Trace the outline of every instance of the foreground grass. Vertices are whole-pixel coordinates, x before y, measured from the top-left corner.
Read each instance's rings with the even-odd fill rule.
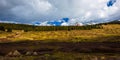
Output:
[[[116,60],[120,60],[120,45],[119,41],[118,43],[114,43],[108,42],[110,43],[91,42],[92,43],[88,42],[84,42],[76,43],[70,42],[72,43],[68,42],[53,42],[49,43],[51,42],[34,41],[25,41],[21,42],[17,42],[5,43],[1,43],[0,46],[1,47],[0,50],[0,60],[108,60],[112,59]],[[36,54],[32,54],[28,55],[28,52],[32,52],[30,53],[36,52]],[[8,53],[12,52],[15,54],[10,54]],[[18,53],[14,52],[17,51],[18,51]]]
[[[119,60],[120,58],[119,59],[120,55],[112,54],[108,55],[110,54],[91,54],[77,53],[65,53],[61,52],[57,52],[51,55],[49,54],[45,54],[41,56],[28,56],[14,57],[0,57],[0,59],[5,60],[111,60],[109,59]]]

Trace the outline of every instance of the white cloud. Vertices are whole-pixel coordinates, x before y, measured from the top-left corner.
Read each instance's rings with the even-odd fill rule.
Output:
[[[46,22],[42,22],[39,26],[50,26],[52,25],[48,24],[48,21],[44,21]]]
[[[52,8],[52,6],[48,1],[44,0],[26,0],[26,4],[24,5],[19,5],[11,9],[12,13],[16,16],[22,18],[29,19],[29,18],[33,19],[39,17],[41,16],[39,15],[45,15],[49,13]]]
[[[97,21],[95,20],[100,20],[102,21],[107,20],[118,19],[120,15],[120,0],[117,0],[117,1],[113,6],[109,7],[107,7],[107,2],[110,0],[0,0],[1,1],[0,4],[0,10],[3,10],[0,13],[0,15],[4,16],[6,19],[8,15],[12,15],[12,17],[15,17],[19,19],[16,21],[22,22],[26,21],[27,22],[40,21],[44,22],[42,21],[57,20],[58,20],[65,17],[71,18],[70,19],[69,23],[73,24],[77,22],[84,22],[92,20]],[[14,20],[16,19],[12,19],[10,20]],[[6,14],[7,13],[9,14]]]
[[[0,23],[16,23],[17,24],[19,22],[11,21],[4,21],[0,20]]]
[[[62,26],[69,26],[69,24],[65,22],[60,25]]]

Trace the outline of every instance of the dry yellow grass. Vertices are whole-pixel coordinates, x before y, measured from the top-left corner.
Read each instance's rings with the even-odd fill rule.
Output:
[[[11,36],[15,36],[10,38],[9,39],[13,41],[26,40],[65,40],[63,41],[67,40],[76,39],[76,38],[80,40],[81,39],[91,39],[101,37],[116,36],[120,36],[120,24],[112,24],[110,25],[103,25],[103,29],[99,29],[85,30],[79,30],[65,31],[43,31],[37,32],[33,31],[27,32],[17,31],[13,31],[13,33],[8,33],[4,32],[0,34],[0,38],[6,38],[11,35]]]

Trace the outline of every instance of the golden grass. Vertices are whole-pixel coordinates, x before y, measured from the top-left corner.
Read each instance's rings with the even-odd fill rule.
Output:
[[[63,41],[67,40],[71,40],[72,38],[72,40],[76,39],[80,39],[78,40],[83,39],[91,39],[89,40],[99,37],[103,37],[116,36],[120,36],[120,24],[113,24],[109,25],[103,25],[103,29],[99,29],[85,30],[79,30],[65,31],[36,31],[38,32],[32,31],[26,32],[14,30],[13,33],[2,32],[0,35],[0,38],[8,38],[6,37],[12,35],[15,37],[11,38],[13,37],[9,38],[9,39],[13,41],[26,40],[53,40],[51,39],[56,40],[63,40]]]

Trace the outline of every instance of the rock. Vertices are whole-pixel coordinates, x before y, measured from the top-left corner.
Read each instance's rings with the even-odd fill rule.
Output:
[[[25,55],[29,56],[32,55],[32,52],[28,51],[28,53],[27,51]]]
[[[15,57],[16,57],[23,55],[17,50],[9,52],[6,56]]]
[[[35,56],[39,54],[37,52],[33,52],[33,56],[34,54]]]
[[[13,56],[21,56],[21,53],[17,50],[16,49],[13,53]]]
[[[12,54],[14,53],[10,52],[5,56],[12,56]]]

